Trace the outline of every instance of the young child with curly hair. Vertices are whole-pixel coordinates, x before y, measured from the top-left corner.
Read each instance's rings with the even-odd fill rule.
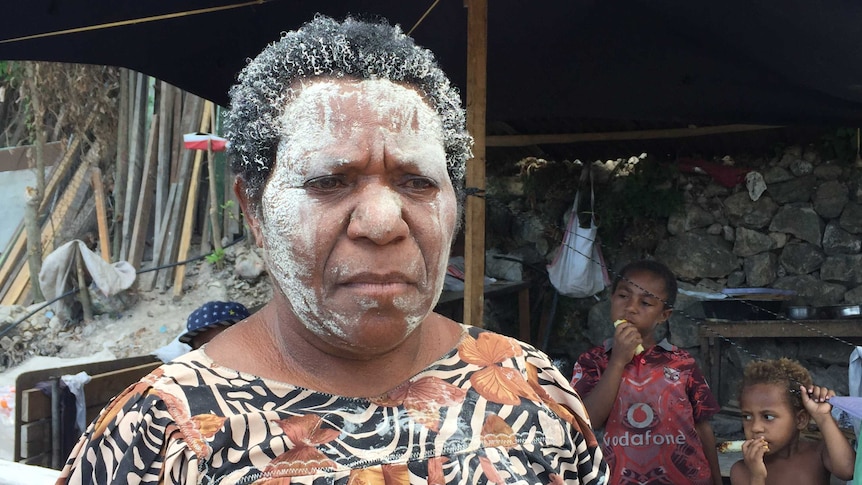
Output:
[[[848,480],[853,477],[855,453],[832,417],[828,399],[835,395],[834,391],[815,385],[808,371],[797,362],[786,358],[775,360],[755,361],[746,366],[740,393],[740,403],[746,440],[742,447],[744,458],[732,465],[730,477],[732,485],[795,484],[829,484],[831,474],[842,480]],[[800,439],[800,432],[808,427],[810,419],[814,420],[823,435],[820,442]]]

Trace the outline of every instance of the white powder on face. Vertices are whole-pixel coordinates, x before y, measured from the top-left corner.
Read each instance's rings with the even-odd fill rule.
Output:
[[[320,336],[332,335],[347,340],[364,313],[373,312],[380,305],[374,298],[361,298],[353,311],[326,307],[324,282],[339,275],[375,269],[354,267],[348,262],[342,262],[323,271],[328,253],[352,220],[365,218],[376,225],[369,232],[369,238],[382,237],[392,230],[391,221],[400,221],[403,208],[402,196],[390,187],[375,187],[375,205],[366,204],[340,218],[321,213],[327,209],[310,196],[303,187],[308,180],[331,174],[345,164],[368,158],[379,159],[385,146],[387,157],[402,160],[401,153],[416,172],[435,180],[442,186],[437,198],[428,204],[431,221],[425,221],[425,232],[442,241],[439,247],[440,254],[422,254],[423,260],[411,261],[405,272],[434,277],[434,281],[420,282],[424,289],[436,297],[442,287],[449,248],[455,227],[455,200],[448,176],[442,142],[442,126],[438,115],[411,89],[383,80],[353,82],[318,80],[302,88],[297,98],[288,105],[282,118],[285,132],[279,145],[275,168],[262,196],[263,232],[267,263],[278,285],[305,326]],[[411,298],[397,298],[394,303],[404,314],[407,331],[415,329],[434,305],[421,305]]]

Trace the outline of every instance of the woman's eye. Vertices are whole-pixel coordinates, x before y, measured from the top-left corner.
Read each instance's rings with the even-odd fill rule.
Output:
[[[404,185],[408,188],[412,190],[425,190],[435,188],[438,186],[432,179],[425,177],[414,176],[407,179]]]
[[[771,421],[775,419],[775,416],[767,414],[768,415],[764,415],[764,419],[768,420],[766,421]]]
[[[304,187],[308,189],[323,190],[330,190],[338,188],[346,184],[345,183],[340,176],[323,176],[308,180],[304,183]]]

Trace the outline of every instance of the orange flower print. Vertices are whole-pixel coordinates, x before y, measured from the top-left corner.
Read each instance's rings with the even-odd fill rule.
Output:
[[[398,465],[378,465],[366,468],[351,470],[348,485],[405,485],[409,484],[409,473],[407,465],[402,464]]]
[[[323,421],[318,415],[302,415],[274,421],[282,430],[290,441],[293,447],[273,459],[264,471],[282,476],[294,476],[311,475],[323,468],[334,468],[336,464],[315,447],[327,443],[335,439],[340,435],[340,431],[335,429],[322,427]]]
[[[497,447],[501,446],[507,448],[513,447],[517,444],[515,434],[512,428],[505,420],[494,414],[491,414],[486,417],[486,421],[483,425],[481,433],[483,445],[486,447]]]
[[[486,332],[479,335],[478,340],[468,336],[463,340],[459,347],[459,356],[468,363],[485,367],[471,375],[470,380],[473,387],[477,392],[490,401],[502,404],[519,405],[522,397],[538,402],[538,397],[521,374],[516,369],[500,366],[505,360],[522,355],[522,349],[514,340],[494,333]]]
[[[211,438],[214,433],[220,428],[225,419],[221,419],[216,428],[214,430],[215,423],[213,420],[205,419],[207,433],[212,430],[212,434],[206,435],[201,428],[201,420],[196,420],[189,416],[189,410],[186,402],[170,394],[164,393],[164,394],[156,392],[166,405],[169,412],[186,441],[189,447],[200,460],[208,459],[212,452],[212,449],[208,442],[207,438]],[[217,421],[220,418],[215,417]]]
[[[218,430],[220,430],[227,418],[223,416],[218,416],[214,414],[202,414],[191,417],[191,419],[198,429],[203,437],[208,438],[212,438]]]
[[[414,381],[410,381],[397,387],[382,396],[370,400],[377,405],[391,407],[403,405],[412,419],[418,422],[427,428],[437,432],[440,426],[440,407],[457,405],[463,402],[466,395],[465,391],[437,377],[426,377]]]

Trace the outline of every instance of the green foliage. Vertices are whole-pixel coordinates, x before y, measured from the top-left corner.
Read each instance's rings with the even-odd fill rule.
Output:
[[[210,263],[210,264],[214,264],[220,267],[225,259],[225,250],[222,248],[218,248],[210,254],[205,257],[206,261]]]
[[[662,164],[648,158],[622,169],[613,171],[610,182],[611,188],[597,191],[596,210],[600,234],[605,244],[621,243],[626,240],[641,245],[641,243],[633,240],[640,238],[652,238],[657,224],[664,225],[669,216],[683,207],[683,194],[671,182],[676,179],[676,168],[670,164]]]

